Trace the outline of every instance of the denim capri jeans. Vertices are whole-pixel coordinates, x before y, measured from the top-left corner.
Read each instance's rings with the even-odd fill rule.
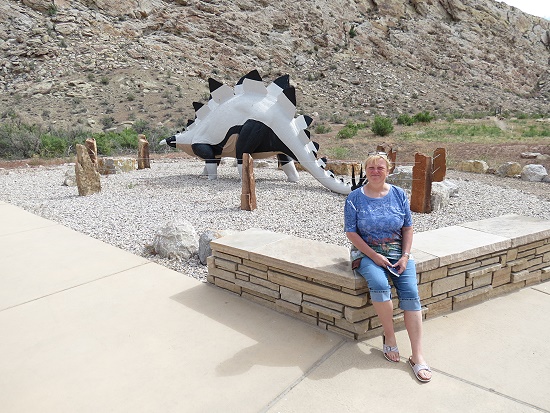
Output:
[[[396,289],[399,301],[399,308],[405,311],[421,311],[421,306],[418,291],[415,262],[413,258],[409,259],[405,271],[398,277],[391,274],[388,270],[377,265],[369,257],[363,257],[360,265],[356,270],[367,282],[370,292],[371,300],[375,302],[382,302],[391,300],[391,288],[388,278],[389,276]],[[397,260],[389,260],[393,265]]]

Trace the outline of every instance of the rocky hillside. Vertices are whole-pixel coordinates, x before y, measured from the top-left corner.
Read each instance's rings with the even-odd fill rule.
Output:
[[[0,6],[0,117],[17,116],[27,122],[100,130],[141,120],[175,129],[193,114],[191,102],[208,99],[208,76],[232,85],[248,71],[257,68],[267,82],[287,72],[298,91],[299,111],[317,115],[322,120],[364,119],[375,112],[388,115],[425,110],[441,113],[456,112],[487,112],[501,106],[503,111],[549,113],[550,85],[550,22],[493,0],[310,0],[306,1],[226,0],[3,0]]]

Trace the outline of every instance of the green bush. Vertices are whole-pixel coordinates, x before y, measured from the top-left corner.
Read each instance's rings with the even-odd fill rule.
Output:
[[[351,122],[349,122],[337,133],[336,137],[342,139],[348,139],[354,137],[360,129],[363,129],[367,126],[364,124],[355,124]]]
[[[52,135],[48,133],[42,135],[40,139],[40,157],[50,158],[61,157],[65,156],[66,152],[68,148],[68,141],[58,136]]]
[[[398,116],[397,120],[397,124],[402,125],[408,126],[412,126],[415,123],[414,118],[407,114],[402,114]]]
[[[318,134],[324,134],[330,132],[331,130],[330,126],[328,126],[324,124],[320,124],[315,127],[315,133]]]
[[[389,118],[376,115],[374,119],[373,125],[372,125],[371,129],[374,134],[378,136],[386,136],[393,132],[394,128],[392,122],[393,121]]]
[[[432,121],[435,117],[432,115],[431,115],[429,111],[423,111],[425,112],[420,112],[414,115],[413,118],[415,122],[419,122],[428,123]]]
[[[30,158],[37,153],[40,143],[40,128],[35,125],[28,125],[23,123],[17,118],[13,118],[7,122],[0,125],[0,158],[9,159],[19,159]]]
[[[111,132],[94,134],[93,137],[95,138],[98,151],[99,154],[108,156],[114,153],[119,153],[131,150],[137,150],[138,144],[138,133],[132,129],[126,129],[121,132]]]

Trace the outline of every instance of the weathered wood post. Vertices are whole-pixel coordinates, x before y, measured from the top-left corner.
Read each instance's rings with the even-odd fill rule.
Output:
[[[415,153],[415,163],[413,169],[411,199],[411,211],[421,213],[427,213],[431,212],[431,198],[432,176],[432,158],[428,156],[419,153]]]
[[[145,135],[141,134],[138,137],[138,170],[141,169],[150,168],[150,160],[149,147],[149,143]]]
[[[390,174],[394,172],[396,165],[397,150],[395,152],[391,146],[387,151],[384,146],[378,145],[376,151],[379,152],[383,152],[387,154],[388,159],[391,163],[391,167],[389,171]]]
[[[97,144],[95,138],[87,138],[85,142],[85,146],[88,152],[88,154],[92,163],[95,167],[97,170],[98,166],[97,148]]]
[[[97,169],[97,165],[94,165],[91,160],[88,149],[85,145],[76,144],[77,160],[75,164],[75,171],[78,190],[80,196],[90,195],[101,191],[100,175]]]
[[[251,211],[256,209],[257,205],[255,189],[255,181],[253,173],[253,160],[249,153],[244,153],[242,163],[242,183],[241,206],[241,210],[246,210]]]
[[[432,182],[440,182],[444,181],[446,174],[446,150],[443,148],[438,148],[434,151],[433,158],[433,171]]]

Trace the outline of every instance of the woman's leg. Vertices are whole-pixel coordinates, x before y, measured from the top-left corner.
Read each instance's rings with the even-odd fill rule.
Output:
[[[412,354],[411,358],[414,364],[427,364],[423,356],[422,341],[422,315],[421,311],[404,311],[405,326],[407,330],[411,344]],[[431,379],[431,372],[424,370],[420,370],[419,374],[423,379]]]
[[[386,270],[377,265],[366,256],[361,261],[361,265],[357,270],[367,281],[372,302],[378,317],[382,325],[386,345],[393,347],[397,346],[393,321],[393,303],[391,300],[391,289],[387,277]],[[399,361],[399,352],[386,352],[387,357],[394,361]]]
[[[394,327],[393,322],[393,302],[390,300],[386,301],[378,302],[373,301],[373,305],[377,314],[382,325],[384,337],[384,343],[389,346],[393,347],[397,346]],[[400,357],[398,352],[391,351],[386,353],[387,357],[394,361],[399,361]]]
[[[396,287],[400,302],[400,308],[404,310],[404,316],[405,326],[410,340],[412,353],[411,357],[414,364],[426,364],[423,353],[422,344],[422,315],[417,283],[415,262],[412,259],[408,262],[406,270],[402,273],[400,277],[392,277],[392,281]],[[422,369],[419,374],[422,378],[427,379],[431,378],[431,372]]]

